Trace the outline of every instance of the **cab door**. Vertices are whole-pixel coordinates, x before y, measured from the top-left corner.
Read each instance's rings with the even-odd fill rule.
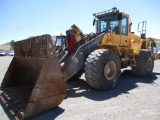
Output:
[[[120,45],[123,46],[128,46],[129,45],[128,34],[128,17],[127,16],[123,16],[121,22],[121,31],[120,29],[121,33],[121,41]]]
[[[121,37],[120,33],[121,35],[120,30],[121,27],[120,26],[120,21],[116,20],[114,21],[110,21],[110,23],[111,31],[114,32],[113,38],[111,39],[113,39],[113,43],[111,44],[115,44],[120,45],[121,43]]]

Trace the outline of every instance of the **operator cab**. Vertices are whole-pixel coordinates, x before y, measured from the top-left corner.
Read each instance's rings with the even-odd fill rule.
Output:
[[[112,36],[113,37],[108,39],[110,39],[110,43],[115,44],[116,44],[123,47],[124,46],[129,46],[129,33],[131,30],[131,25],[129,19],[129,15],[128,15],[123,12],[119,12],[116,7],[115,7],[111,9],[106,11],[94,14],[93,14],[95,18],[93,22],[93,26],[94,24],[96,27],[96,34],[106,33],[105,35],[109,37],[110,36]],[[102,41],[102,44],[108,44],[104,41]]]
[[[66,36],[62,35],[58,36],[56,36],[52,37],[53,42],[55,49],[58,54],[66,47],[67,43],[65,42],[66,38]]]
[[[105,32],[113,32],[118,35],[122,34],[123,35],[127,35],[128,33],[128,16],[119,12],[115,6],[114,8],[113,8],[110,10],[109,10],[95,14],[92,15],[95,17],[95,18],[93,22],[93,25],[96,25],[96,33],[99,34],[103,33],[103,32],[107,33]]]
[[[62,35],[60,36],[56,36],[55,45],[55,47],[57,47],[61,46],[66,37],[67,36]]]

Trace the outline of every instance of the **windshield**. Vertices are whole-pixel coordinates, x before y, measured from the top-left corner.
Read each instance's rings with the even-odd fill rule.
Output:
[[[100,18],[97,22],[97,33],[100,33],[108,31],[107,30],[107,22],[105,20],[101,19]]]
[[[96,30],[98,34],[103,32],[107,32],[111,31],[117,33],[115,34],[120,34],[119,29],[119,21],[117,20],[113,20],[113,21],[105,19],[100,19],[96,21],[98,22],[97,23]]]
[[[62,42],[62,39],[61,38],[57,38],[55,46],[61,46]]]
[[[61,46],[65,38],[64,36],[58,36],[56,37],[55,46]]]

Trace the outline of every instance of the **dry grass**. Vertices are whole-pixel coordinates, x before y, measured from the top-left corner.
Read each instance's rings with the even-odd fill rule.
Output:
[[[0,49],[5,50],[10,50],[11,46],[0,46]]]

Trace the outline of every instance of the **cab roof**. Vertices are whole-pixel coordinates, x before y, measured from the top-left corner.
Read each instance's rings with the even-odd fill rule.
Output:
[[[101,12],[97,13],[95,13],[92,15],[99,19],[109,15],[112,15],[116,13],[117,14],[119,14],[120,13],[118,9],[115,7],[112,8],[112,9]],[[126,16],[130,16],[129,15],[123,12],[122,13],[121,11],[122,15]]]

